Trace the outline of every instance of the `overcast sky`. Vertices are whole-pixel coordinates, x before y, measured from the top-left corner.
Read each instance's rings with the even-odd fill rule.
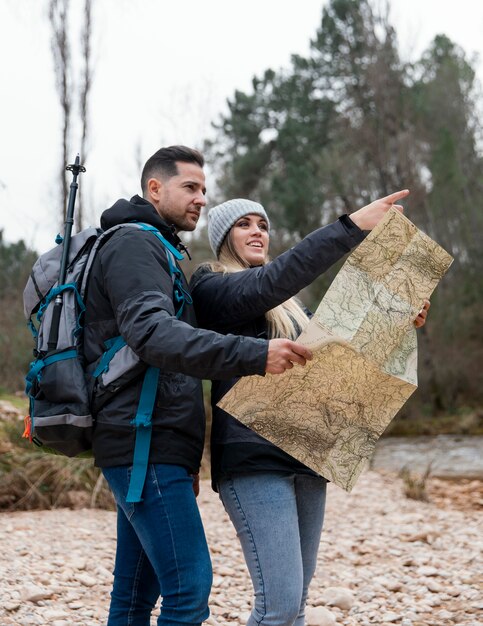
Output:
[[[289,67],[291,53],[306,54],[320,22],[324,0],[245,0],[241,2],[226,0],[184,0],[176,2],[153,0],[94,0],[94,51],[95,75],[91,105],[91,137],[86,163],[87,173],[80,177],[93,211],[88,219],[95,224],[100,213],[118,198],[138,193],[138,159],[143,161],[162,145],[177,143],[199,146],[235,89],[249,90],[252,77],[269,68]],[[50,47],[50,34],[46,16],[47,0],[0,0],[0,82],[2,89],[0,124],[0,228],[9,242],[22,238],[40,252],[50,248],[58,228],[54,199],[57,167],[60,157],[60,113],[55,88]],[[470,55],[477,53],[483,59],[483,0],[392,0],[392,22],[397,29],[402,54],[409,59],[415,59],[437,33],[444,32]],[[478,65],[479,80],[483,82],[482,60]]]

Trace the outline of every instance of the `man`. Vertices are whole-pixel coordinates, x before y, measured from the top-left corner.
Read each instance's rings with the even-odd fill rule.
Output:
[[[176,267],[178,284],[175,295],[166,249],[153,232],[136,228],[119,228],[100,249],[93,264],[88,286],[84,341],[85,354],[89,364],[95,364],[106,349],[105,342],[120,336],[145,365],[130,381],[128,376],[114,383],[115,393],[109,394],[109,389],[98,388],[96,393],[104,398],[96,416],[93,448],[96,465],[101,468],[114,494],[118,507],[117,550],[108,626],[149,626],[151,611],[161,593],[163,600],[158,625],[198,625],[209,616],[207,604],[212,580],[211,562],[193,489],[193,475],[198,472],[203,448],[205,422],[200,378],[222,379],[234,376],[283,372],[295,363],[304,364],[310,353],[306,348],[285,339],[266,340],[222,335],[197,328],[186,280]],[[176,248],[182,246],[177,232],[194,230],[205,202],[204,159],[199,152],[182,146],[159,149],[144,165],[141,180],[143,197],[135,196],[129,201],[119,200],[101,216],[101,225],[104,229],[136,221],[155,227],[170,245]],[[133,424],[143,390],[146,366],[160,369],[152,418],[152,432],[149,450],[149,463],[139,503],[129,496],[136,436]]]

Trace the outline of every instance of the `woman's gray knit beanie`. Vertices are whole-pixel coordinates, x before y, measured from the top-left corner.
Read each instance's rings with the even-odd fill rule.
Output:
[[[216,257],[218,258],[221,246],[228,232],[238,219],[246,215],[251,214],[259,215],[266,220],[268,228],[270,228],[269,219],[264,208],[261,204],[245,199],[232,199],[210,209],[208,213],[208,236],[211,247]]]

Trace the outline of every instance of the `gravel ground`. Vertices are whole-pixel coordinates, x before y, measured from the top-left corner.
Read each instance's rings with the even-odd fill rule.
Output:
[[[369,471],[364,473],[350,495],[330,484],[326,520],[320,548],[317,572],[310,590],[307,613],[307,626],[394,624],[402,626],[483,626],[482,567],[483,528],[481,512],[483,490],[481,481],[446,482],[434,480],[430,483],[429,502],[410,500],[404,497],[402,480],[393,476]],[[115,547],[115,512],[88,509],[60,510],[0,513],[0,625],[99,626],[105,624],[112,577],[111,573]],[[214,572],[210,624],[245,625],[251,602],[251,586],[235,533],[208,481],[203,481],[199,501],[212,553]]]

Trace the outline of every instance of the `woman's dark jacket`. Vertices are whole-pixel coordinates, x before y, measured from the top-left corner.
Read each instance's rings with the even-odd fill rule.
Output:
[[[197,328],[193,306],[186,305],[179,320],[175,316],[173,289],[165,248],[153,233],[133,228],[121,228],[111,236],[97,254],[90,274],[87,293],[84,338],[84,350],[88,364],[94,363],[105,350],[104,341],[120,335],[144,363],[161,369],[152,421],[153,427],[149,462],[181,464],[193,472],[198,471],[204,442],[205,421],[200,378],[229,378],[237,375],[264,374],[269,343],[260,340],[220,335]],[[103,406],[96,416],[93,446],[96,465],[103,467],[132,464],[135,430],[131,422],[136,414],[145,368],[142,363],[142,371]],[[106,229],[118,224],[137,221],[154,225],[175,247],[181,242],[173,231],[160,217],[152,204],[135,195],[130,201],[119,200],[101,216],[101,228]]]
[[[363,240],[365,235],[345,214],[334,223],[313,232],[291,249],[266,265],[234,273],[213,272],[207,265],[201,266],[192,277],[190,286],[198,322],[201,327],[219,332],[267,339],[267,326],[265,313],[295,295]],[[213,415],[211,445],[212,465],[212,482],[215,487],[219,479],[236,473],[252,471],[279,471],[309,473],[313,472],[215,405],[236,382],[237,378],[222,380],[214,378],[212,382],[212,399]]]

